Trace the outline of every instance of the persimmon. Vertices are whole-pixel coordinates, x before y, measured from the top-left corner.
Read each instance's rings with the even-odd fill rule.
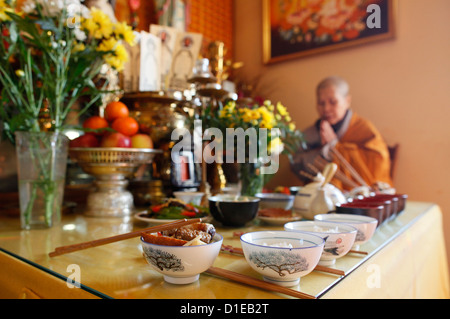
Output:
[[[115,102],[111,102],[106,106],[104,114],[106,120],[111,123],[112,122],[118,118],[122,118],[130,116],[129,115],[129,110],[127,106],[123,103],[119,101],[113,101]]]
[[[93,116],[86,119],[83,123],[83,128],[91,130],[96,134],[99,135],[103,134],[103,129],[107,128],[109,127],[109,123],[107,122],[105,118],[98,116]]]
[[[118,132],[130,137],[138,133],[139,129],[139,125],[137,121],[133,118],[128,116],[129,117],[124,117],[118,118],[112,123],[111,128]]]

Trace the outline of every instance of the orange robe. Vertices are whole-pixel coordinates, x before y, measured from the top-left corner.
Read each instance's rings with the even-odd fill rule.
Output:
[[[299,152],[294,158],[292,167],[297,174],[302,170],[311,173],[311,169],[309,169],[307,163],[315,163],[315,157],[320,156],[326,160],[335,162],[338,166],[340,171],[345,174],[348,178],[358,183],[345,166],[329,149],[333,146],[364,180],[370,186],[377,182],[384,182],[393,186],[392,180],[390,174],[390,158],[388,148],[381,134],[372,123],[349,110],[344,123],[341,128],[337,130],[338,139],[331,145],[320,146],[320,137],[316,126],[312,126],[305,131],[306,144],[314,146],[306,151]],[[335,177],[333,184],[340,189],[347,190],[352,188],[345,185]]]

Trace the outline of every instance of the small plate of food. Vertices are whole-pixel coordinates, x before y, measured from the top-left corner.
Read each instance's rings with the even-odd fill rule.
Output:
[[[287,223],[293,221],[300,220],[303,218],[298,215],[293,213],[292,210],[287,210],[280,208],[265,208],[259,210],[257,215],[258,219],[268,224],[276,226],[281,226]]]
[[[207,222],[211,221],[211,216],[208,207],[199,206],[187,203],[183,201],[178,199],[170,198],[166,202],[162,204],[152,205],[149,210],[140,212],[135,215],[135,219],[145,222],[153,224],[162,224],[175,221],[181,219],[202,218],[202,221]]]

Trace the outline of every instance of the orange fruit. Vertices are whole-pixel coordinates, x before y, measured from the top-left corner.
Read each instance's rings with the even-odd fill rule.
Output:
[[[113,101],[115,102],[111,102],[106,106],[104,115],[106,120],[109,122],[113,122],[115,119],[129,116],[129,110],[127,106],[123,103],[119,101]]]
[[[139,125],[137,121],[133,118],[128,116],[129,117],[124,117],[118,118],[112,123],[111,128],[117,131],[118,132],[130,137],[138,133],[139,129]]]
[[[97,131],[92,133],[99,134],[103,134],[102,129],[109,127],[109,123],[107,122],[105,118],[98,116],[92,116],[85,120],[83,124],[83,128]]]

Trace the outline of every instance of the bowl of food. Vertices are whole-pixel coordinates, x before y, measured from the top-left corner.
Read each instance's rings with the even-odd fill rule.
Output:
[[[198,280],[201,273],[207,270],[212,266],[220,251],[223,242],[223,238],[220,234],[216,233],[214,226],[207,223],[198,223],[165,231],[158,233],[144,233],[141,237],[141,244],[143,251],[143,256],[152,269],[163,275],[164,280],[169,283],[176,284],[187,284],[192,283]]]
[[[241,227],[245,226],[249,222],[256,218],[259,207],[260,199],[255,197],[247,196],[223,195],[218,195],[209,198],[209,210],[214,219],[221,223],[223,226]]]
[[[188,203],[200,206],[201,204],[202,199],[205,194],[206,193],[201,192],[178,191],[174,192],[173,192],[173,194],[176,198]]]
[[[260,207],[261,209],[270,208],[279,208],[283,209],[288,210],[292,209],[295,197],[296,196],[288,194],[282,193],[259,193],[254,196],[260,199]]]
[[[341,223],[317,221],[298,221],[294,222],[291,222],[284,225],[284,230],[292,232],[305,232],[322,237],[325,241],[324,249],[319,262],[319,265],[328,266],[333,265],[336,260],[346,255],[351,249],[354,244],[356,238],[357,230],[355,227]]]
[[[306,276],[317,266],[322,254],[325,242],[323,238],[312,234],[297,232],[275,231],[260,231],[243,234],[240,239],[245,258],[251,267],[257,272],[262,275],[265,281],[288,287],[297,285],[302,277]]]
[[[359,246],[367,242],[371,239],[374,234],[378,224],[378,220],[372,217],[350,214],[339,214],[333,213],[331,214],[321,214],[315,216],[315,220],[319,221],[323,221],[343,223],[355,227],[357,230],[357,232],[353,249],[359,249]]]

